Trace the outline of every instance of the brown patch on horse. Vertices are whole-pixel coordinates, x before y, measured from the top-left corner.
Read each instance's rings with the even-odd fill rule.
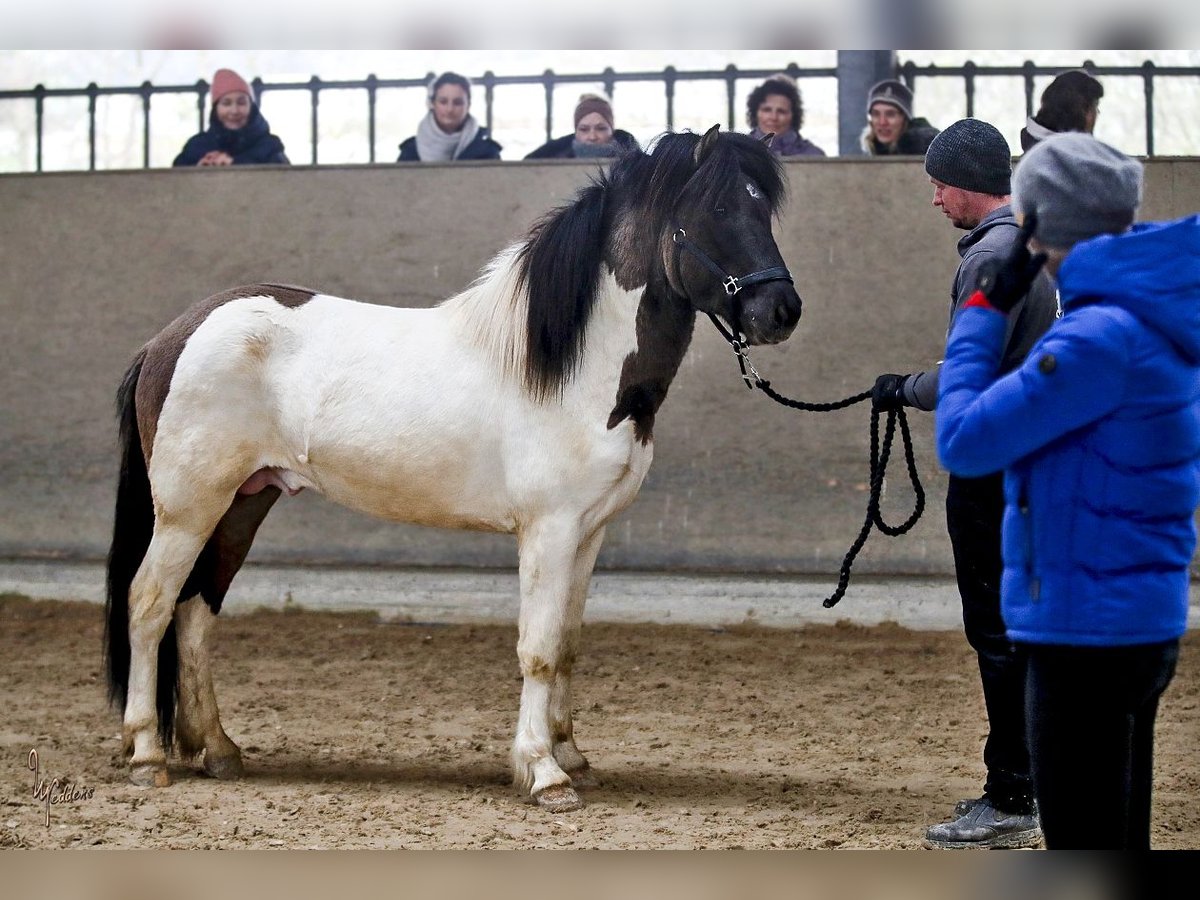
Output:
[[[156,431],[158,418],[164,404],[178,359],[189,339],[213,311],[234,300],[266,296],[273,298],[282,306],[293,309],[300,307],[318,292],[299,286],[265,283],[235,287],[215,294],[193,305],[150,341],[145,348],[145,359],[136,389],[135,400],[143,452],[148,465]]]
[[[232,581],[244,562],[258,529],[281,493],[281,488],[271,485],[253,495],[237,495],[202,550],[179,596],[180,602],[200,594],[214,614],[218,613]]]
[[[635,438],[645,445],[651,440],[654,420],[690,344],[696,315],[688,302],[670,290],[656,292],[649,289],[643,293],[636,317],[637,350],[627,356],[623,363],[616,401],[606,426],[611,430],[627,417],[633,421]]]

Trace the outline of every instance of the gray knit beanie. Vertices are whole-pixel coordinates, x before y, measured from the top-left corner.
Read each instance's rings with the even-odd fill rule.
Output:
[[[1012,165],[1010,148],[1002,134],[992,124],[973,118],[966,118],[953,123],[935,137],[929,146],[925,158],[925,170],[933,178],[947,185],[969,191],[1000,196],[1009,194]]]
[[[1079,242],[1101,234],[1123,232],[1131,225],[1142,198],[1143,165],[1088,134],[1072,132],[1051,135],[1026,152],[1017,166],[1013,181],[1013,209],[1019,215],[1037,214],[1036,237],[1043,245],[1066,249]]]
[[[873,85],[868,94],[866,108],[868,116],[873,105],[878,102],[882,102],[894,106],[902,112],[908,120],[913,118],[913,93],[903,82],[896,80],[884,80]]]

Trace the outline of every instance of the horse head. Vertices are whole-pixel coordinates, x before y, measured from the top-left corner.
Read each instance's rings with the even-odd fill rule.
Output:
[[[666,278],[672,289],[699,311],[722,317],[736,336],[740,332],[750,344],[780,343],[789,336],[800,319],[802,303],[772,234],[772,221],[785,197],[785,181],[780,164],[764,142],[736,133],[721,133],[716,125],[701,137],[681,134],[672,138],[691,138],[691,171],[676,198],[659,239]]]

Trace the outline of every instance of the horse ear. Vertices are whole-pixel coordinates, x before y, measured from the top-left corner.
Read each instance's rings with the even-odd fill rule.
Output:
[[[775,133],[767,133],[762,136],[759,140],[766,146],[769,148],[771,145],[775,136]]]
[[[712,149],[715,145],[719,131],[719,124],[716,124],[705,133],[696,147],[694,153],[694,161],[698,166]]]

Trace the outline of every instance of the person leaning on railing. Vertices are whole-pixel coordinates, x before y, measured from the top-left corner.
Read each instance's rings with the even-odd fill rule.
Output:
[[[1027,151],[1044,139],[1055,133],[1074,132],[1093,133],[1099,109],[1099,102],[1105,92],[1100,82],[1083,70],[1070,70],[1059,75],[1048,85],[1041,97],[1040,106],[1036,114],[1028,119],[1020,134],[1022,150]]]
[[[239,164],[289,164],[282,141],[270,131],[269,124],[262,115],[250,87],[243,78],[230,69],[219,69],[214,76],[211,89],[212,107],[208,129],[190,138],[173,162],[174,167],[207,166],[223,166]]]
[[[640,149],[637,141],[629,132],[615,128],[612,105],[608,98],[596,93],[584,93],[580,98],[574,112],[575,133],[551,140],[527,155],[525,159],[614,157],[626,152]]]
[[[470,113],[471,83],[466,77],[453,72],[445,72],[430,84],[428,96],[429,111],[419,124],[417,133],[400,144],[399,161],[441,162],[463,160],[499,160],[502,146],[491,138],[486,127],[480,125]]]
[[[905,84],[895,80],[887,80],[876,83],[870,90],[867,100],[868,123],[861,137],[861,145],[864,151],[873,156],[894,155],[924,155],[939,132],[926,118],[913,116],[913,93]]]
[[[769,146],[774,153],[781,156],[826,156],[824,150],[799,134],[803,124],[804,110],[799,88],[791,77],[781,72],[768,78],[753,90],[747,97],[747,123],[751,129],[750,136],[761,139],[770,134],[774,135]]]

